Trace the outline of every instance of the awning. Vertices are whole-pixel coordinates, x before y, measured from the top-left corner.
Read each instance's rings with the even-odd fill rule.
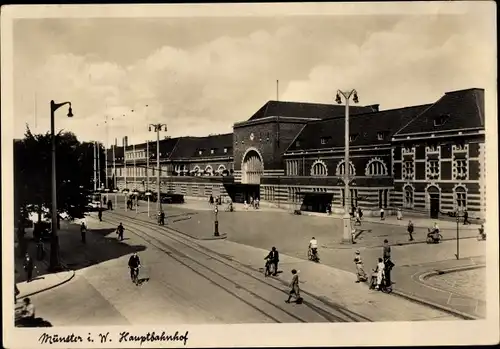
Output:
[[[299,195],[315,195],[319,196],[332,195],[335,193],[331,192],[325,192],[307,191],[299,191],[295,193]]]

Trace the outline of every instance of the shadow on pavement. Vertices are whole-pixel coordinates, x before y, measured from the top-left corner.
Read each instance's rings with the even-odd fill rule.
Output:
[[[73,224],[68,224],[63,231],[59,232],[60,240],[60,257],[64,264],[72,270],[76,270],[84,268],[137,252],[144,251],[147,247],[143,245],[130,245],[122,241],[129,240],[129,238],[125,238],[120,242],[116,233],[116,229],[112,228],[98,229],[89,230],[86,235],[86,244],[81,241],[80,226]]]
[[[148,278],[141,278],[137,280],[137,285],[140,286],[145,283],[146,283],[150,280],[149,276]]]
[[[48,321],[40,317],[38,317],[30,321],[27,321],[23,319],[16,319],[15,322],[15,327],[53,327],[51,323]]]

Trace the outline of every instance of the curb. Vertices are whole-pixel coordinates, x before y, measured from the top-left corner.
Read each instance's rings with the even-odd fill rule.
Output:
[[[450,314],[461,318],[467,320],[479,320],[483,319],[469,314],[464,313],[459,311],[427,300],[396,290],[392,289],[394,290],[390,293],[395,295],[406,299],[410,301],[423,304],[438,310],[443,311]]]
[[[356,249],[354,248],[361,249],[366,249],[381,248],[384,246],[382,245],[371,245],[363,246],[360,241],[355,240],[355,244],[352,244],[344,247],[340,243],[339,246],[326,246],[326,248],[334,250],[337,249]],[[391,244],[391,246],[404,246],[408,245],[427,244],[426,241],[416,241],[412,242],[404,242]],[[454,238],[444,238],[440,241],[455,241],[458,239]],[[460,237],[459,240],[473,239],[477,237],[474,236],[472,237]],[[356,235],[356,237],[360,235],[363,233],[360,233]],[[428,244],[431,245],[433,244]]]
[[[435,303],[431,301],[425,300],[419,297],[412,295],[406,293],[398,290],[393,290],[392,293],[396,295],[414,302],[421,303],[425,304],[431,307],[451,314],[462,318],[466,320],[481,320],[482,318],[474,315],[465,313],[440,304]],[[426,286],[424,280],[433,276],[438,275],[460,271],[477,269],[486,267],[486,264],[480,264],[478,265],[470,265],[462,266],[440,270],[434,270],[422,273],[419,277],[419,281]]]
[[[67,283],[73,279],[75,275],[75,271],[73,270],[67,270],[67,272],[70,272],[70,276],[67,278],[60,282],[43,289],[24,295],[19,294],[19,295],[15,297],[16,301],[23,298],[30,297],[37,294],[50,290]]]
[[[435,270],[427,272],[424,273],[419,276],[419,280],[423,283],[425,283],[424,279],[425,280],[434,276],[439,275],[445,274],[462,271],[472,270],[476,269],[485,268],[487,264],[475,264],[473,265],[460,266],[441,270]]]
[[[362,220],[362,222],[378,224],[384,225],[399,226],[403,228],[407,228],[407,225],[402,225],[386,221],[382,222],[378,220],[368,220],[364,219],[366,220]],[[309,213],[304,211],[302,211],[301,215],[304,216],[310,216],[319,217],[332,218],[341,219],[343,218],[338,216],[331,214],[333,215],[328,215],[325,213],[320,215],[320,214]],[[461,229],[459,230],[476,230],[479,228],[470,226],[472,227],[463,228],[463,224],[460,225]],[[420,228],[424,229],[429,227],[427,226],[422,226],[413,224],[415,228]],[[456,227],[451,227],[449,228],[440,228],[440,230],[456,230]],[[444,220],[444,222],[449,222],[445,220]],[[411,217],[409,218],[413,218],[415,217]]]

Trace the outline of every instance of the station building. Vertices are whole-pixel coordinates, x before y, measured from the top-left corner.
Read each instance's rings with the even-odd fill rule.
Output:
[[[160,141],[160,188],[163,193],[174,193],[206,200],[210,195],[229,197],[235,202],[247,201],[258,196],[262,205],[319,212],[324,212],[330,203],[334,212],[342,212],[344,201],[344,118],[345,106],[307,103],[269,101],[248,119],[233,125],[233,133],[198,137],[166,138]],[[350,107],[350,161],[348,169],[353,179],[350,185],[350,204],[364,209],[365,214],[377,214],[381,207],[390,213],[399,208],[409,212],[435,217],[453,211],[467,209],[471,217],[484,218],[486,181],[484,144],[485,138],[484,89],[473,88],[465,90],[447,92],[439,99],[431,103],[388,110],[380,110],[378,105]],[[156,142],[128,145],[126,139],[122,147],[115,146],[114,168],[108,161],[108,174],[111,187],[115,175],[118,190],[157,191]],[[113,159],[113,149],[108,149],[108,159]]]

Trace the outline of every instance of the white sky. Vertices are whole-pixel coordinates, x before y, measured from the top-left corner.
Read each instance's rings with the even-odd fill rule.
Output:
[[[14,104],[15,122],[14,137],[22,137],[27,123],[34,132],[44,132],[49,129],[49,100],[72,101],[74,118],[66,118],[67,107],[57,111],[56,126],[75,132],[80,140],[120,141],[124,135],[129,135],[129,144],[155,138],[155,134],[147,132],[147,124],[153,122],[167,123],[169,136],[196,135],[231,132],[233,123],[245,120],[270,99],[276,99],[276,79],[280,81],[279,100],[334,103],[336,89],[357,88],[361,106],[378,103],[382,109],[434,102],[445,92],[465,88],[490,86],[496,57],[496,30],[494,17],[476,8],[463,15],[373,16],[326,15],[282,17],[263,17],[175,18],[28,19],[16,20],[14,27]],[[113,117],[107,134],[104,125],[105,116]]]

